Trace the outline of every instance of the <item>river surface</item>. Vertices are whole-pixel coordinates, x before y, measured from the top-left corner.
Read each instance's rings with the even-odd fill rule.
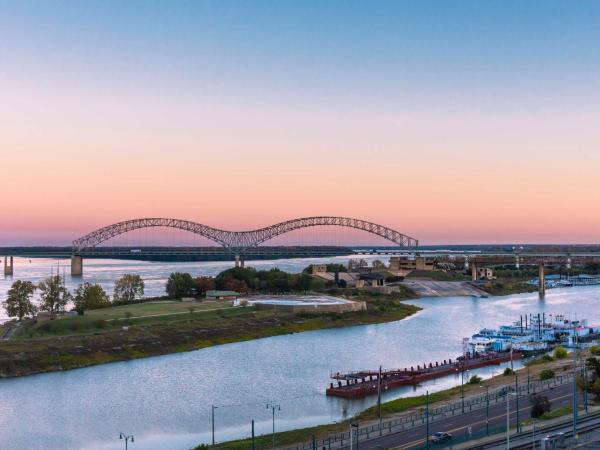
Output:
[[[517,320],[520,314],[544,312],[589,319],[590,323],[600,323],[600,287],[580,287],[550,290],[543,301],[535,293],[489,298],[428,298],[412,301],[424,310],[406,319],[396,322],[293,334],[219,346],[191,352],[109,364],[70,371],[0,381],[0,447],[10,449],[122,449],[117,433],[121,431],[136,435],[132,449],[187,449],[201,442],[210,442],[211,404],[219,406],[215,412],[216,440],[220,441],[250,435],[250,421],[255,418],[257,433],[268,433],[271,426],[271,412],[265,408],[268,401],[282,405],[276,416],[276,429],[282,430],[338,421],[376,403],[374,397],[352,401],[326,397],[324,393],[331,371],[401,367],[454,357],[461,353],[461,339],[484,327],[491,327]],[[440,389],[461,383],[459,377],[448,377],[427,383],[417,388],[405,388],[384,393],[384,400]],[[503,368],[482,368],[474,372],[487,378]],[[88,277],[94,272],[88,263]]]

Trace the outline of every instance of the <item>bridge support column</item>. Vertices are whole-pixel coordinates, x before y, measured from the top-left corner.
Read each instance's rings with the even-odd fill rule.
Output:
[[[242,267],[242,265],[241,260],[239,255],[235,255],[235,265],[236,269],[238,267]]]
[[[544,264],[540,262],[539,266],[538,287],[539,296],[542,297],[546,296],[545,295],[545,273]]]
[[[472,281],[477,281],[478,279],[478,266],[475,262],[471,263],[471,271]]]
[[[72,255],[71,258],[71,276],[82,276],[83,274],[83,260],[82,256],[76,255]]]
[[[12,276],[14,273],[14,264],[13,257],[11,256],[5,256],[4,259],[4,275],[7,276]]]

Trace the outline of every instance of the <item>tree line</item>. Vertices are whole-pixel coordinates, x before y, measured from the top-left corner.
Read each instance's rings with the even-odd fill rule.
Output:
[[[171,298],[196,297],[203,297],[208,290],[214,290],[233,291],[244,294],[249,293],[282,293],[315,291],[325,288],[325,283],[321,280],[316,278],[305,272],[297,274],[288,273],[275,268],[268,270],[257,270],[253,268],[245,268],[237,267],[223,271],[215,277],[198,277],[194,278],[188,273],[175,272],[170,275],[166,287],[166,293]]]
[[[125,274],[115,282],[113,297],[113,303],[101,285],[87,282],[78,286],[72,294],[66,287],[62,276],[54,275],[36,284],[30,281],[16,280],[8,291],[6,299],[3,303],[4,309],[9,317],[16,317],[20,320],[34,315],[39,311],[46,311],[52,314],[64,312],[68,303],[72,301],[75,309],[80,315],[86,310],[102,308],[114,304],[131,302],[141,298],[144,293],[144,282],[139,275]],[[35,291],[39,292],[40,303],[36,306],[32,301]]]

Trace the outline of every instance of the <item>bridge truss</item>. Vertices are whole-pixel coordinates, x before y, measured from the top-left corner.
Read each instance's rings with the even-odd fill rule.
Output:
[[[255,230],[243,231],[234,231],[222,230],[198,223],[184,220],[168,218],[147,218],[127,220],[103,227],[73,241],[73,254],[82,254],[94,249],[99,244],[112,238],[131,231],[145,228],[160,227],[167,227],[179,229],[200,235],[222,246],[233,255],[243,255],[246,250],[260,245],[275,237],[298,229],[322,226],[334,226],[351,228],[364,231],[381,237],[403,248],[412,248],[418,246],[418,240],[381,225],[355,218],[324,216],[293,219]]]

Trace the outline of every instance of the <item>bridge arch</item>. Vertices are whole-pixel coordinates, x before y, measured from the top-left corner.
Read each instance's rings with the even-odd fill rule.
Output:
[[[227,231],[190,221],[168,218],[145,218],[123,221],[100,228],[80,238],[73,241],[73,253],[78,254],[116,236],[138,229],[156,227],[171,227],[195,233],[221,245],[233,253],[242,253],[245,249],[257,246],[275,237],[298,229],[319,226],[337,226],[358,229],[381,237],[401,247],[418,247],[418,240],[387,227],[360,219],[329,216],[317,216],[293,219],[255,230],[243,231]]]

